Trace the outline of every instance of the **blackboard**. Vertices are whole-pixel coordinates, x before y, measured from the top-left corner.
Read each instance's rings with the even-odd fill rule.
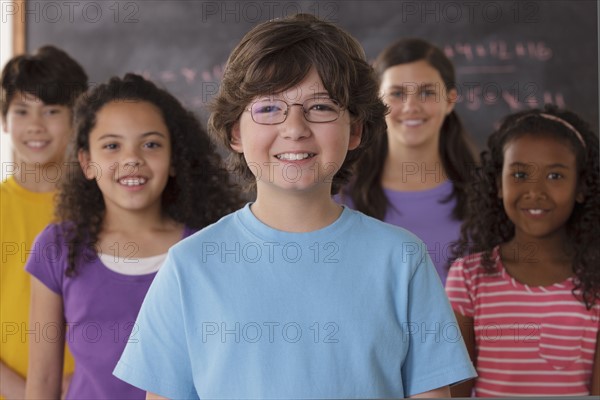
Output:
[[[389,43],[401,37],[423,37],[442,47],[456,66],[460,95],[457,110],[480,147],[501,118],[508,113],[549,102],[569,108],[579,113],[598,131],[599,108],[598,93],[598,17],[597,2],[593,0],[505,1],[401,1],[397,0],[333,1],[228,1],[162,0],[42,1],[28,0],[25,12],[28,51],[48,43],[60,46],[81,62],[89,74],[92,84],[104,81],[111,76],[133,71],[145,75],[171,91],[202,118],[207,119],[206,103],[217,90],[223,66],[229,53],[247,31],[258,22],[299,12],[310,12],[344,27],[361,42],[371,61]]]

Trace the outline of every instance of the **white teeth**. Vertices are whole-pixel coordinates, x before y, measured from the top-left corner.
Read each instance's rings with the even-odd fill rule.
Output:
[[[137,186],[142,185],[146,183],[146,179],[141,177],[131,178],[133,177],[129,177],[127,178],[123,178],[119,180],[119,183],[126,186]]]
[[[281,160],[290,160],[288,161],[302,160],[310,157],[314,154],[306,153],[285,153],[281,154],[275,156]]]
[[[541,209],[530,209],[527,211],[531,214],[535,215],[539,215],[543,213],[543,210]]]
[[[26,145],[33,148],[40,148],[45,146],[48,142],[46,141],[28,141],[27,140]]]
[[[425,122],[424,121],[423,119],[413,119],[409,120],[404,120],[403,123],[404,124],[408,126],[416,126],[421,124]]]

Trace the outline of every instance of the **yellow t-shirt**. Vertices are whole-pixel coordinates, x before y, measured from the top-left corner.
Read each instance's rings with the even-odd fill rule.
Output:
[[[26,377],[28,358],[28,349],[27,342],[32,339],[42,340],[43,329],[33,330],[28,328],[30,296],[30,275],[25,271],[24,266],[35,238],[52,220],[54,206],[53,199],[55,192],[37,193],[28,191],[19,185],[13,177],[9,178],[0,184],[0,242],[1,246],[0,283],[0,359],[9,367],[21,375]],[[65,357],[65,373],[71,373],[74,368],[74,362],[72,357],[66,350]]]

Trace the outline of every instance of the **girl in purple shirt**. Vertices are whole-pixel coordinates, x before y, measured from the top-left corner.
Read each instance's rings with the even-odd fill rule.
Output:
[[[453,65],[440,49],[421,39],[402,39],[386,48],[375,61],[375,69],[379,76],[381,94],[390,111],[386,117],[387,134],[375,138],[375,142],[356,164],[354,180],[343,191],[340,197],[342,202],[368,215],[410,230],[423,240],[441,278],[445,281],[452,242],[459,238],[461,221],[465,214],[465,186],[469,180],[470,169],[475,165],[474,150],[454,109],[457,96],[455,73]]]
[[[116,77],[92,90],[79,100],[75,109],[76,136],[71,149],[70,165],[81,165],[64,175],[58,198],[57,213],[58,223],[48,226],[36,239],[25,269],[32,274],[32,296],[29,331],[38,340],[31,340],[26,398],[60,398],[62,357],[66,340],[75,359],[75,370],[66,397],[72,399],[145,399],[144,392],[114,377],[112,372],[126,344],[136,340],[135,320],[144,297],[170,246],[202,227],[239,208],[241,200],[209,138],[196,119],[171,95],[140,76],[128,74],[122,79]]]

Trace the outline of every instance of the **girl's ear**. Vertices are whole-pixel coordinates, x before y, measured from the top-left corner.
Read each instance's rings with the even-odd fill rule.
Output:
[[[448,91],[446,100],[448,105],[446,111],[446,115],[449,115],[453,110],[457,100],[458,96],[457,90],[455,89],[450,89],[452,90]]]
[[[169,176],[171,177],[175,177],[176,173],[175,168],[172,164],[169,169]]]
[[[78,160],[83,172],[84,176],[89,180],[96,179],[96,168],[91,168],[91,161],[90,157],[89,152],[82,149],[78,150]]]
[[[350,130],[351,128],[350,133],[348,150],[354,150],[360,145],[362,137],[363,129],[363,123],[360,121],[354,121],[351,125]]]
[[[243,148],[241,138],[240,125],[239,121],[240,120],[236,121],[232,127],[231,132],[230,147],[235,151],[239,153],[243,153]]]
[[[584,203],[585,199],[585,196],[583,191],[581,190],[577,192],[576,197],[575,199],[577,203]]]

